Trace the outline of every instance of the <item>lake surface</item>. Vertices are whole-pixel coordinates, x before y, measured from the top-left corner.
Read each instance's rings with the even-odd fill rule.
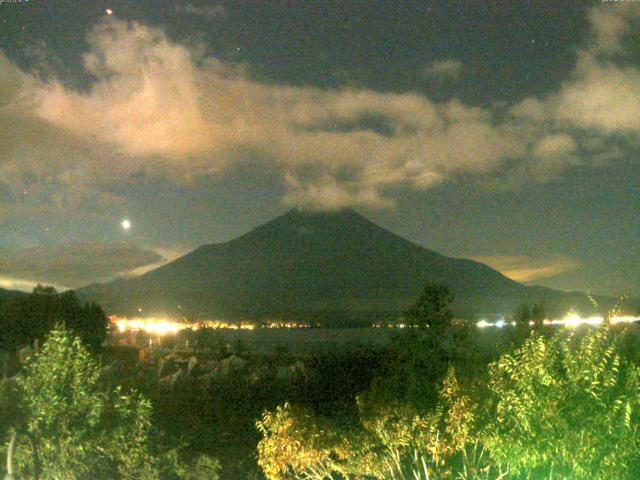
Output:
[[[408,333],[408,330],[380,328],[311,328],[273,329],[264,328],[253,330],[244,330],[222,329],[216,330],[228,345],[240,340],[250,351],[258,353],[270,353],[280,348],[294,354],[300,354],[362,348],[382,349],[389,344],[392,335]],[[509,344],[515,341],[518,336],[513,327],[504,328],[485,328],[471,329],[469,339],[471,348],[479,348],[488,352],[498,350],[502,350]],[[578,328],[569,328],[562,326],[552,326],[546,331],[565,331],[569,333],[594,328],[584,324]],[[612,328],[628,328],[637,335],[639,328],[638,324],[616,326]]]
[[[371,328],[311,328],[277,329],[262,328],[254,330],[240,330],[222,329],[216,330],[228,345],[240,340],[250,351],[258,353],[269,353],[279,349],[284,349],[289,352],[299,354],[319,352],[341,349],[368,348],[381,349],[388,344],[391,332],[389,329]]]

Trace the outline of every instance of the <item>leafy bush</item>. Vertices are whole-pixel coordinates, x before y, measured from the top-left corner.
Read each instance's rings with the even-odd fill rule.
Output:
[[[38,439],[38,448],[43,467],[43,478],[106,478],[106,474],[113,478],[139,478],[144,471],[153,471],[155,467],[148,454],[147,438],[150,428],[151,405],[145,400],[136,396],[125,395],[119,390],[110,395],[103,393],[98,386],[100,370],[78,338],[71,337],[61,330],[53,330],[42,350],[27,366],[19,381],[22,392],[22,401],[27,413],[27,430]]]
[[[520,348],[510,354],[506,354],[490,367],[490,389],[495,405],[495,421],[488,424],[486,431],[486,443],[495,462],[509,465],[515,478],[556,478],[618,480],[636,478],[640,467],[640,439],[638,435],[640,404],[640,368],[620,355],[620,338],[611,329],[605,327],[568,335],[562,332],[552,337],[533,336]]]
[[[474,439],[475,423],[475,407],[470,397],[462,392],[453,368],[450,368],[442,383],[436,406],[425,412],[417,410],[411,404],[368,405],[360,399],[361,417],[364,428],[371,433],[376,442],[378,454],[372,457],[376,463],[368,469],[374,471],[377,478],[448,478],[453,475],[452,465],[458,462],[460,457]]]
[[[187,463],[181,462],[178,465],[176,472],[180,480],[219,480],[220,465],[219,461],[216,459],[206,455],[200,455],[192,461]]]
[[[275,412],[265,412],[261,420],[257,422],[257,426],[263,437],[258,446],[258,462],[268,480],[277,480],[307,478],[320,480],[335,474],[347,475],[349,459],[353,459],[354,451],[351,432],[341,429],[335,424],[326,421],[303,409],[286,404],[276,408]]]

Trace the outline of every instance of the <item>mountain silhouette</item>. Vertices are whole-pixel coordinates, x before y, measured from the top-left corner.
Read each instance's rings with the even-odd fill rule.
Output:
[[[183,315],[191,318],[242,319],[292,319],[321,321],[326,323],[397,318],[415,299],[428,281],[439,281],[449,286],[455,298],[454,307],[459,316],[512,313],[520,302],[544,301],[546,308],[589,307],[585,294],[569,294],[540,287],[528,287],[510,279],[486,265],[475,261],[447,257],[404,239],[377,225],[351,209],[329,212],[308,212],[295,209],[235,239],[224,243],[204,245],[176,260],[136,278],[116,280],[106,284],[93,284],[79,291],[79,296],[99,302],[107,311],[120,314],[148,314]]]

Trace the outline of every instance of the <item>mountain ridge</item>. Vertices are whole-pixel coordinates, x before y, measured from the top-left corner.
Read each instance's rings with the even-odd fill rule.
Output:
[[[567,294],[542,287],[531,287],[520,284],[488,266],[474,260],[446,257],[383,228],[351,209],[328,212],[315,212],[293,209],[236,238],[222,243],[202,245],[186,255],[138,277],[85,287],[78,292],[82,297],[99,302],[109,311],[121,314],[132,314],[138,312],[188,316],[194,318],[220,318],[228,320],[280,318],[284,319],[339,320],[396,318],[417,296],[426,282],[441,281],[450,287],[456,300],[454,306],[459,314],[511,313],[521,301],[542,301],[552,307],[563,297],[571,297],[576,307],[588,306],[588,299],[583,294]]]

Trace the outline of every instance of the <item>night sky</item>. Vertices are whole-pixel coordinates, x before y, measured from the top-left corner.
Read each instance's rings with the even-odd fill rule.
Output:
[[[350,207],[396,233],[442,254],[481,260],[517,280],[563,289],[609,294],[640,291],[640,4],[633,2],[482,2],[304,1],[246,1],[214,2],[142,0],[128,1],[0,1],[0,286],[29,289],[36,281],[70,288],[142,271],[203,244],[229,240],[294,207],[325,210]]]

